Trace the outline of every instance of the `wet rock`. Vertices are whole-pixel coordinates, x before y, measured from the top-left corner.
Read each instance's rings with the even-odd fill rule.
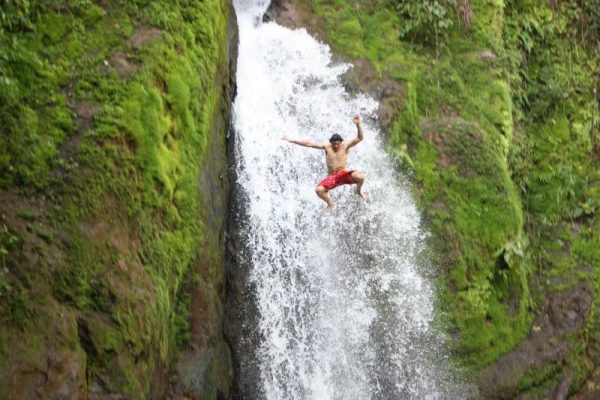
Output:
[[[86,362],[85,355],[81,352],[54,348],[47,351],[46,360],[38,360],[31,363],[23,363],[16,369],[12,371],[11,387],[9,394],[11,399],[43,399],[52,398],[77,400],[85,397],[86,390],[85,371]]]
[[[288,4],[282,4],[285,3],[281,0],[272,0],[267,10],[262,18],[263,22],[267,22],[276,21],[282,13],[282,10],[288,12]]]
[[[299,4],[288,0],[272,0],[267,10],[263,16],[263,22],[269,22],[274,21],[281,25],[291,29],[306,28],[311,34],[315,35],[318,33],[319,25],[318,19],[307,10],[303,4]]]
[[[82,353],[78,352],[50,351],[47,356],[47,363],[46,382],[44,386],[44,392],[50,394],[50,396],[62,399],[80,399],[85,391],[85,358]]]
[[[595,400],[600,399],[600,369],[597,368],[590,376],[590,377],[582,386],[577,393],[572,396],[570,400]],[[595,364],[598,365],[598,363]]]
[[[342,81],[344,86],[349,93],[366,93],[370,95],[380,103],[376,112],[380,128],[386,134],[392,121],[396,109],[401,103],[405,96],[404,87],[400,82],[385,76],[379,76],[369,61],[365,59],[359,58],[351,61],[352,66],[346,73],[342,75]]]
[[[234,364],[234,385],[232,389],[231,399],[263,398],[259,385],[260,375],[256,351],[259,347],[260,338],[252,334],[250,327],[256,326],[259,314],[256,300],[254,296],[255,291],[248,281],[250,265],[239,251],[243,248],[244,237],[241,232],[241,221],[246,220],[243,204],[247,204],[242,193],[237,192],[232,194],[230,207],[232,218],[228,221],[227,256],[226,317],[224,323],[224,330],[231,347]],[[232,170],[232,179],[235,179],[235,171]],[[234,143],[230,143],[231,149]]]
[[[529,368],[539,368],[550,363],[558,361],[567,354],[569,349],[566,335],[576,332],[585,320],[592,301],[591,290],[588,283],[584,281],[564,291],[549,295],[538,316],[534,321],[529,335],[511,351],[486,368],[479,381],[479,388],[485,398],[509,399],[514,397],[519,382]],[[561,399],[566,398],[572,379],[570,371],[564,370],[557,386],[551,390],[552,398]]]
[[[555,389],[553,398],[557,400],[565,400],[567,397],[569,392],[569,388],[573,380],[573,376],[570,371],[566,371],[563,375],[563,377],[560,381],[558,385]]]
[[[198,177],[199,196],[204,200],[202,216],[204,225],[211,228],[205,235],[203,250],[192,272],[195,283],[187,290],[190,296],[190,303],[188,320],[191,338],[189,344],[183,349],[180,357],[176,364],[167,395],[168,399],[222,399],[229,398],[232,375],[232,363],[230,350],[226,341],[223,327],[226,278],[225,264],[226,266],[225,230],[229,212],[230,182],[228,171],[228,132],[230,128],[231,104],[236,92],[236,83],[235,78],[238,47],[238,27],[234,9],[230,4],[227,38],[227,49],[229,68],[218,78],[222,80],[224,100],[214,116],[207,147],[205,165]]]
[[[230,400],[262,398],[259,386],[260,379],[258,361],[255,351],[259,348],[259,338],[251,335],[249,327],[255,326],[258,315],[257,303],[253,293],[257,293],[248,282],[250,266],[239,249],[244,249],[244,236],[242,232],[241,221],[248,220],[245,211],[245,206],[248,202],[244,191],[233,191],[229,199],[229,217],[227,223],[227,234],[225,240],[226,262],[227,268],[226,289],[226,309],[223,329],[232,353],[233,363],[234,384],[231,390]],[[233,183],[237,178],[235,154],[235,135],[230,134],[227,146],[230,161],[229,178]]]
[[[176,399],[201,399],[205,398],[204,394],[209,393],[213,393],[214,389],[211,384],[211,378],[214,362],[210,350],[203,352],[198,352],[187,356],[178,363],[178,369],[177,382],[174,390],[169,396],[169,398]]]

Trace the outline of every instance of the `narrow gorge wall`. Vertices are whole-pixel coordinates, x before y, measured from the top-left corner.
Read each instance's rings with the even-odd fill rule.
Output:
[[[231,363],[221,326],[224,283],[224,233],[229,189],[225,140],[229,128],[230,102],[234,96],[237,29],[234,12],[227,0],[181,3],[152,1],[132,2],[18,2],[3,6],[0,39],[0,357],[0,399],[70,398],[113,399],[181,398],[227,398],[230,385]]]

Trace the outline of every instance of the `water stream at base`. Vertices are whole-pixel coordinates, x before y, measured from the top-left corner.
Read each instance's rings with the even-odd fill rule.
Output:
[[[448,373],[441,345],[442,337],[432,329],[434,292],[426,271],[431,269],[423,255],[425,234],[420,227],[419,215],[407,190],[408,184],[395,170],[393,162],[384,152],[374,113],[378,103],[365,95],[347,95],[339,78],[350,66],[332,62],[330,49],[310,36],[305,30],[291,30],[272,23],[261,23],[261,17],[269,3],[264,0],[235,0],[240,36],[237,80],[238,94],[234,104],[234,121],[236,172],[235,190],[243,193],[244,218],[238,224],[245,245],[240,256],[249,267],[247,280],[252,288],[257,315],[246,330],[257,338],[253,365],[238,370],[255,373],[258,393],[238,395],[243,398],[288,399],[455,399],[468,397],[463,386]],[[294,145],[280,140],[283,135],[323,142],[335,132],[348,139],[357,133],[350,119],[354,111],[363,115],[365,139],[350,151],[347,167],[363,171],[366,176],[364,190],[371,199],[364,203],[354,192],[354,186],[339,187],[329,193],[337,206],[330,215],[321,215],[322,201],[315,195],[314,186],[326,173],[323,151]],[[259,371],[248,371],[255,365]]]

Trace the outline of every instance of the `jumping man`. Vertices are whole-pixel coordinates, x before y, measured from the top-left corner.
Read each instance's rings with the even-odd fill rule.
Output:
[[[356,184],[356,193],[366,201],[367,197],[361,190],[364,180],[364,176],[362,172],[354,170],[346,170],[345,168],[349,149],[364,139],[360,116],[356,113],[352,119],[357,128],[357,136],[345,142],[339,134],[335,134],[329,139],[329,143],[319,143],[306,140],[298,140],[289,138],[285,136],[281,138],[285,141],[307,147],[322,149],[325,151],[326,163],[328,171],[328,175],[318,183],[315,190],[317,195],[326,202],[327,206],[323,209],[324,213],[329,211],[335,206],[327,192],[338,186],[345,184]]]

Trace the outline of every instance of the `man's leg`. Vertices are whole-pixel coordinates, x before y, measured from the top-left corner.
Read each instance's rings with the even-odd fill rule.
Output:
[[[322,210],[325,212],[330,211],[334,206],[334,204],[328,194],[328,192],[324,186],[317,186],[315,190],[317,195],[324,201],[326,202],[327,206]]]
[[[362,172],[358,171],[354,171],[351,175],[351,176],[354,181],[356,185],[356,192],[364,201],[368,200],[368,198],[362,191],[362,186],[364,182],[364,175]]]

